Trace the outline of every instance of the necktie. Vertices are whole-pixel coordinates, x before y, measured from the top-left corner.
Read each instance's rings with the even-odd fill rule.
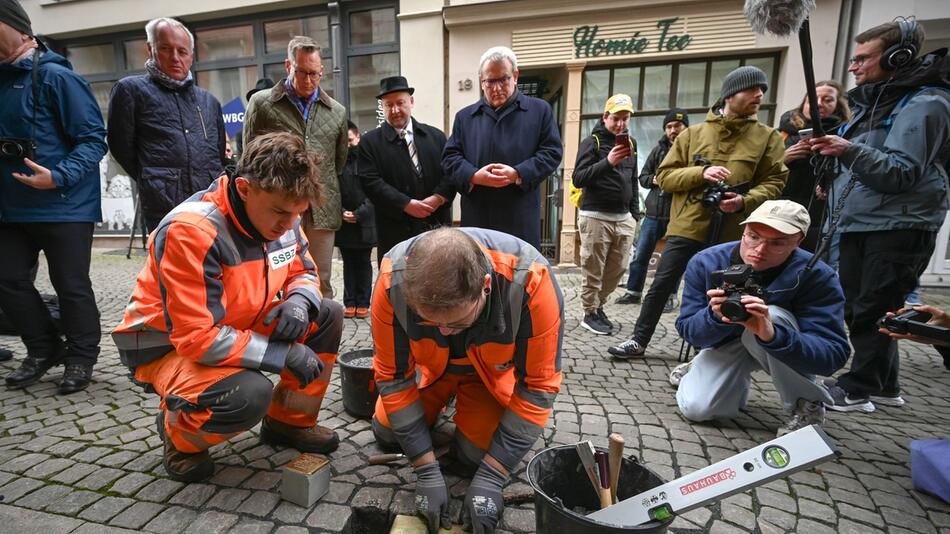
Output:
[[[417,173],[421,173],[421,165],[420,165],[414,140],[407,138],[407,132],[404,130],[400,130],[399,135],[400,137],[407,145],[410,157]]]

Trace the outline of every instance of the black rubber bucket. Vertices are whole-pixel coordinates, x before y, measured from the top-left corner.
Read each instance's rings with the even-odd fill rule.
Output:
[[[343,403],[345,411],[352,416],[360,418],[369,418],[373,415],[378,394],[374,378],[374,372],[372,366],[374,349],[359,349],[342,354],[337,359],[340,370]]]
[[[527,468],[528,481],[535,492],[536,532],[541,533],[600,534],[631,533],[644,534],[664,534],[673,518],[661,522],[652,522],[630,527],[617,527],[589,519],[584,513],[574,512],[575,507],[590,511],[599,510],[599,500],[594,491],[573,444],[543,449],[529,461]],[[622,463],[619,484],[618,499],[623,500],[664,483],[661,478],[634,459],[625,457]],[[606,452],[602,447],[597,449]]]

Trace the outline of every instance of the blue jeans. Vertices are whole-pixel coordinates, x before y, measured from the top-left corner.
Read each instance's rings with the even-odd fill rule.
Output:
[[[668,221],[650,217],[644,217],[640,223],[640,232],[635,255],[629,265],[629,273],[626,288],[628,292],[642,293],[646,277],[650,259],[658,241],[666,232]],[[678,291],[680,281],[677,281],[674,296]]]

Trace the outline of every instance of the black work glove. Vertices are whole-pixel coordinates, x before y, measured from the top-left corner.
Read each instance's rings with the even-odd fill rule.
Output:
[[[462,513],[462,523],[467,528],[471,528],[474,534],[493,534],[502,516],[504,509],[504,503],[502,489],[509,478],[487,463],[483,459],[470,484],[465,497]]]
[[[323,363],[308,346],[296,342],[292,346],[285,359],[285,366],[297,379],[300,382],[301,388],[305,387],[317,377],[320,375],[324,367]]]
[[[269,325],[278,317],[278,321],[270,337],[271,339],[293,341],[301,337],[307,331],[309,320],[310,301],[303,296],[298,294],[292,294],[282,302],[272,308],[263,321],[264,325]]]
[[[449,499],[448,489],[441,472],[438,461],[415,467],[414,471],[416,476],[415,504],[417,512],[425,518],[429,534],[436,534],[441,526],[451,528],[448,509]]]

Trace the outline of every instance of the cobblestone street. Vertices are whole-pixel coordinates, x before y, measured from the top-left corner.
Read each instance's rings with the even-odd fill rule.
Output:
[[[212,449],[218,470],[208,482],[187,485],[168,479],[161,464],[161,442],[154,425],[158,397],[146,394],[130,382],[108,334],[119,320],[144,257],[109,254],[96,249],[93,261],[93,282],[101,312],[102,351],[91,387],[68,397],[55,394],[62,367],[53,369],[42,381],[24,390],[0,390],[0,532],[18,533],[205,532],[259,533],[334,532],[387,532],[377,523],[388,514],[411,513],[413,478],[407,465],[368,466],[367,456],[379,453],[367,421],[353,418],[343,411],[337,369],[320,415],[320,423],[338,430],[343,443],[331,456],[333,473],[329,493],[308,510],[279,499],[281,467],[299,454],[293,449],[277,449],[259,442],[256,428]],[[829,412],[824,427],[843,453],[839,459],[675,518],[670,533],[797,532],[805,534],[950,533],[950,506],[912,489],[909,466],[909,446],[912,439],[950,436],[950,374],[933,348],[903,342],[901,346],[904,408],[879,407],[874,414]],[[579,273],[570,269],[557,271],[565,298],[566,318],[563,360],[564,383],[551,420],[534,449],[586,439],[605,447],[610,431],[624,435],[628,451],[667,481],[774,438],[776,428],[785,421],[777,395],[764,374],[757,374],[747,408],[737,420],[711,424],[690,424],[678,412],[668,373],[676,364],[681,342],[672,325],[676,314],[665,314],[645,359],[619,363],[607,359],[606,346],[630,335],[640,306],[607,305],[606,314],[623,325],[619,337],[596,336],[580,327]],[[533,503],[507,507],[502,525],[503,533],[535,532]],[[368,319],[347,319],[341,352],[372,346]],[[4,376],[16,367],[26,352],[16,337],[0,337],[0,346],[16,351],[14,360],[0,364]],[[448,474],[456,518],[468,482]],[[941,306],[950,305],[943,291],[923,290],[923,301]],[[342,297],[342,263],[334,265],[334,283]],[[525,486],[523,461],[511,484]],[[48,289],[44,259],[38,279]]]

